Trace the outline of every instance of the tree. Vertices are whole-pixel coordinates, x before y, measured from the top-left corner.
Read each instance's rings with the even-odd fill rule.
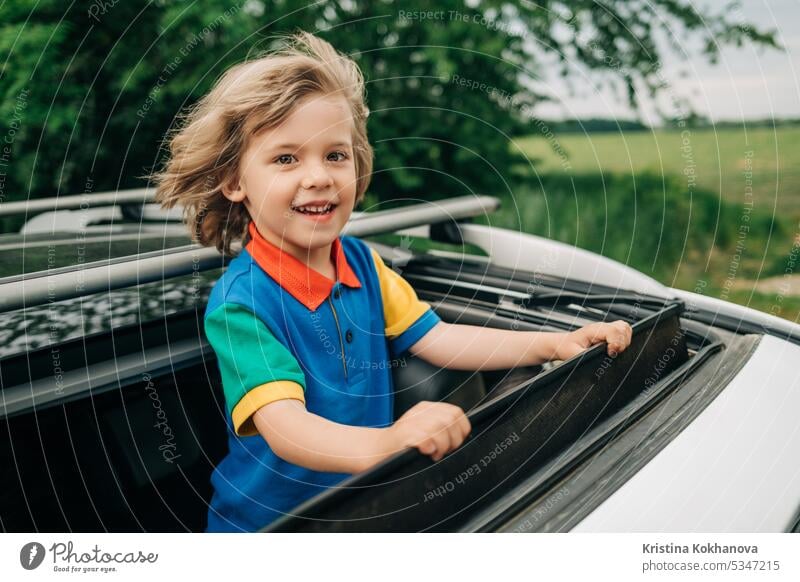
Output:
[[[660,73],[661,49],[654,40],[659,32],[676,44],[684,35],[702,42],[702,53],[713,61],[721,44],[751,42],[776,47],[774,35],[728,19],[729,8],[717,14],[702,13],[682,0],[587,0],[561,1],[441,0],[433,10],[429,3],[343,0],[304,5],[283,0],[244,0],[239,5],[220,0],[135,2],[101,1],[65,3],[54,1],[15,0],[0,5],[0,53],[4,56],[0,77],[0,199],[9,200],[142,186],[142,177],[163,159],[162,139],[179,110],[197,100],[227,67],[270,47],[274,35],[301,28],[313,31],[356,59],[367,77],[371,140],[376,150],[375,174],[370,192],[372,201],[407,197],[430,199],[474,192],[500,194],[509,189],[515,163],[529,163],[510,147],[511,136],[533,132],[533,108],[542,98],[532,86],[546,53],[556,54],[565,75],[570,75],[572,62],[624,82],[632,105],[643,94],[655,94],[665,89]]]

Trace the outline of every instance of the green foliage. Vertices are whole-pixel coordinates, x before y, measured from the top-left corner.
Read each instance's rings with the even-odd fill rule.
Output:
[[[194,103],[226,68],[269,48],[274,35],[302,28],[318,34],[358,61],[368,80],[370,135],[377,154],[371,200],[445,197],[475,192],[498,194],[511,191],[512,168],[520,154],[508,153],[510,135],[531,132],[531,108],[541,97],[529,88],[546,52],[558,54],[566,74],[571,63],[606,72],[632,88],[635,81],[655,92],[659,86],[659,52],[654,42],[656,30],[680,30],[701,39],[712,59],[718,48],[717,42],[776,44],[770,34],[729,22],[725,15],[702,14],[679,0],[594,0],[527,2],[442,0],[434,6],[420,1],[396,3],[359,1],[295,4],[281,0],[248,0],[238,4],[223,0],[137,2],[100,0],[64,3],[53,0],[8,0],[0,5],[0,140],[13,134],[3,166],[2,199],[9,200],[142,186],[141,178],[163,160],[162,139],[180,110]]]

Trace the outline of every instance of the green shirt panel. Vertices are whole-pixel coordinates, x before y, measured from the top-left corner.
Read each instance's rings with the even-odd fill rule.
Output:
[[[263,384],[275,381],[292,381],[298,383],[305,391],[306,385],[305,376],[297,361],[287,348],[278,341],[266,325],[251,311],[240,305],[229,303],[223,303],[205,318],[205,333],[216,354],[221,375],[226,404],[229,415],[247,392]]]

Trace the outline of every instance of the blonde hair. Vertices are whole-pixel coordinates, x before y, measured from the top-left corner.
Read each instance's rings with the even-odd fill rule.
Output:
[[[276,126],[286,119],[299,101],[311,94],[339,94],[348,101],[354,124],[352,135],[356,176],[356,204],[360,203],[369,184],[373,161],[373,152],[367,137],[366,125],[369,112],[365,104],[363,76],[357,65],[348,57],[339,53],[327,42],[307,32],[299,32],[289,38],[282,48],[258,59],[238,64],[226,71],[211,90],[187,113],[181,116],[179,127],[169,140],[169,158],[162,171],[151,176],[157,185],[156,200],[168,209],[179,203],[184,206],[184,217],[191,230],[193,240],[205,246],[214,246],[222,252],[229,253],[233,242],[244,237],[250,218],[243,204],[229,201],[222,193],[222,186],[237,179],[242,152],[246,150],[250,138],[259,132]]]

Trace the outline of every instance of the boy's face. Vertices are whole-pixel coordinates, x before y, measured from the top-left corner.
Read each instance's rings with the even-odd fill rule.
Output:
[[[302,260],[307,260],[310,251],[326,247],[337,237],[352,213],[356,194],[356,177],[352,141],[352,119],[346,100],[337,96],[311,95],[300,101],[282,124],[253,136],[241,159],[238,183],[222,190],[226,197],[234,202],[243,202],[262,236],[285,251]],[[319,207],[328,205],[333,207],[321,213]]]

